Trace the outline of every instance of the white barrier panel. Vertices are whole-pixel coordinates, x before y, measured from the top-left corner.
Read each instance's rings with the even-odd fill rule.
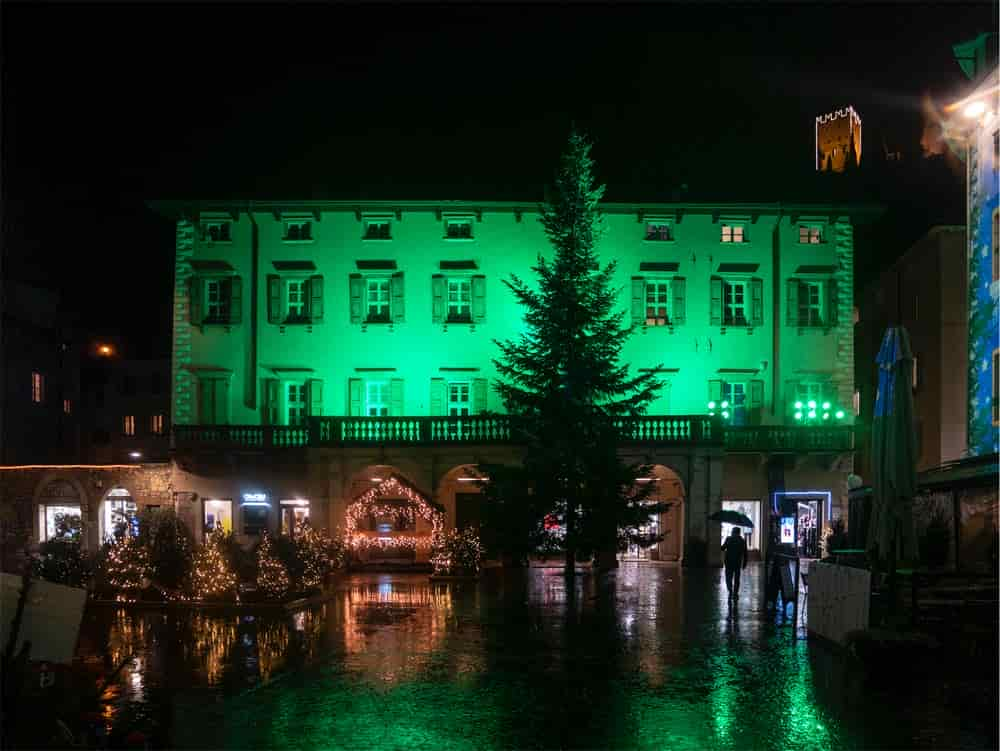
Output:
[[[15,649],[16,654],[26,640],[30,640],[31,646],[28,658],[32,660],[68,664],[72,662],[87,597],[86,589],[65,586],[37,579],[32,579]],[[22,585],[22,576],[2,573],[0,577],[0,643],[6,648]]]
[[[808,594],[807,627],[809,631],[844,646],[846,634],[854,629],[866,629],[869,624],[870,590],[871,573],[867,570],[819,562],[810,564],[808,575]]]

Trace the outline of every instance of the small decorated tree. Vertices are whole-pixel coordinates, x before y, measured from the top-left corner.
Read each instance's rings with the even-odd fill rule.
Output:
[[[126,534],[112,543],[107,551],[106,567],[108,582],[112,587],[129,598],[134,598],[143,587],[143,580],[148,576],[150,569],[150,559],[147,551],[134,536]]]
[[[195,555],[191,573],[192,590],[195,598],[201,600],[224,599],[238,599],[237,586],[237,579],[226,554],[227,544],[227,534],[221,527],[217,527],[209,536],[205,543],[198,548]]]
[[[431,561],[436,575],[459,575],[474,576],[478,574],[482,559],[482,546],[478,535],[473,529],[464,529],[451,531],[437,538],[432,552]]]
[[[273,542],[265,530],[257,551],[257,586],[269,596],[277,598],[283,597],[290,589],[290,580],[286,566],[275,554]]]

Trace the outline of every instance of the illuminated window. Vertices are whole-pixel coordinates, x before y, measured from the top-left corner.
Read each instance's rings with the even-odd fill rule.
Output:
[[[305,423],[306,415],[306,388],[305,384],[297,383],[288,383],[286,386],[286,413],[288,425],[301,425]]]
[[[367,278],[366,294],[367,322],[390,322],[390,281],[386,278]]]
[[[747,325],[746,308],[746,301],[747,283],[743,281],[723,281],[724,295],[723,321],[724,325]]]
[[[472,219],[445,219],[445,239],[472,239]]]
[[[799,282],[798,309],[798,326],[818,326],[823,324],[823,282]]]
[[[391,239],[391,228],[390,219],[373,219],[365,220],[363,240],[387,240]]]
[[[109,493],[103,504],[103,512],[101,516],[101,539],[105,541],[128,534],[133,536],[138,534],[138,513],[137,505],[127,489],[121,488],[113,488]]]
[[[822,235],[822,227],[818,225],[799,224],[799,244],[819,244],[823,242]]]
[[[366,384],[366,395],[365,414],[369,416],[389,416],[390,393],[389,384],[387,381],[368,381]]]
[[[164,432],[164,414],[156,414],[151,417],[150,429],[152,434],[157,435],[162,435]]]
[[[448,279],[448,322],[471,322],[471,279]]]
[[[305,317],[306,295],[306,280],[288,280],[286,284],[287,316],[288,319],[300,319]]]
[[[670,281],[646,281],[645,286],[646,315],[645,320],[647,326],[664,326],[670,324]]]
[[[306,242],[312,240],[312,221],[307,219],[288,219],[284,221],[284,231],[283,240],[286,242]]]
[[[724,243],[746,243],[745,228],[744,224],[723,224],[721,230],[721,241]]]
[[[81,506],[74,504],[53,504],[47,505],[43,504],[38,507],[39,537],[42,542],[53,539],[68,539],[79,538],[82,526]]]
[[[648,222],[646,225],[645,236],[645,240],[650,241],[670,241],[674,240],[672,226],[669,222]]]
[[[72,411],[71,399],[63,399],[63,410],[66,415],[70,415]]]
[[[232,500],[228,499],[206,499],[204,502],[204,530],[206,534],[217,528],[221,528],[225,533],[231,533],[233,529],[232,518]]]
[[[288,499],[278,501],[281,514],[281,530],[282,534],[290,536],[294,534],[299,526],[309,520],[310,510],[309,500],[300,499]]]
[[[209,243],[228,243],[232,241],[232,223],[229,221],[213,221],[202,222],[201,227],[201,241]]]
[[[32,402],[37,403],[42,403],[44,396],[44,376],[38,372],[32,372],[31,377],[31,387],[32,385],[31,398]]]
[[[131,436],[135,436],[135,417],[132,415],[127,415],[123,417],[123,431],[124,435]]]
[[[722,400],[728,403],[727,408],[731,415],[730,422],[733,425],[745,425],[747,416],[747,397],[748,391],[746,382],[736,382],[724,381],[722,384]]]

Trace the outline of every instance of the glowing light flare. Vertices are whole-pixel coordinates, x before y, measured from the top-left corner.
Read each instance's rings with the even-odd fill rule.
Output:
[[[962,112],[963,116],[969,119],[975,119],[985,113],[986,109],[986,103],[982,100],[977,100],[969,103],[963,108]]]

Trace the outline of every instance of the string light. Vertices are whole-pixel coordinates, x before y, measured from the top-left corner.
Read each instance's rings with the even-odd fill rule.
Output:
[[[400,481],[398,477],[391,476],[365,492],[353,503],[348,507],[346,517],[346,538],[353,549],[364,549],[374,547],[385,549],[400,547],[432,547],[434,543],[443,533],[444,515],[430,504],[428,500],[416,489]],[[415,522],[417,515],[432,525],[431,537],[422,536],[398,535],[373,537],[358,530],[358,522],[370,514],[381,515],[403,515],[411,522]],[[412,505],[407,507],[385,504],[379,500],[387,495],[399,496]]]
[[[290,585],[288,572],[283,562],[274,554],[272,541],[269,534],[264,530],[257,554],[258,569],[257,574],[257,585],[269,595],[273,597],[282,597],[288,592]]]
[[[473,529],[453,530],[443,536],[435,546],[431,559],[435,574],[442,575],[465,574],[476,575],[479,571],[483,555],[483,551],[480,539]]]
[[[222,598],[239,600],[237,588],[237,579],[224,553],[224,546],[227,536],[222,527],[216,527],[211,533],[206,541],[196,552],[192,568],[192,589],[195,599],[202,600]]]
[[[119,598],[129,600],[134,599],[139,590],[143,589],[143,581],[148,575],[151,567],[148,553],[144,547],[138,544],[136,538],[128,534],[124,534],[112,544],[108,552],[107,563],[108,580],[112,587],[120,591]]]

